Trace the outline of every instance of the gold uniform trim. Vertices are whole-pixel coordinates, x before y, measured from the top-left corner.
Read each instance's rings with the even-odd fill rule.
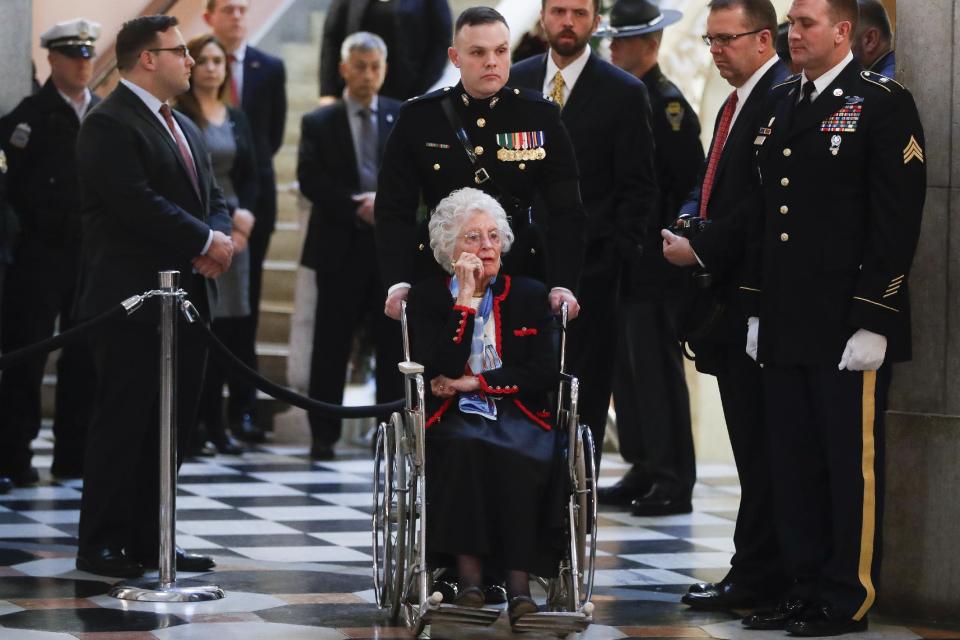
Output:
[[[863,372],[862,411],[862,471],[863,481],[862,520],[858,577],[867,594],[859,610],[852,617],[859,622],[869,610],[876,600],[876,590],[872,580],[872,569],[876,528],[876,505],[875,448],[874,431],[876,415],[875,399],[876,395],[876,371]]]
[[[762,293],[762,290],[744,286],[739,286],[740,290],[759,293]]]
[[[899,310],[895,308],[858,296],[854,296],[854,300],[858,300],[864,302],[886,309],[894,312],[899,313]]]

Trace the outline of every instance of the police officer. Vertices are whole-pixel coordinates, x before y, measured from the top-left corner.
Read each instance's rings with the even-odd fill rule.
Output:
[[[86,88],[92,74],[92,56],[101,25],[82,18],[55,25],[41,35],[41,45],[47,49],[52,74],[38,94],[26,98],[0,122],[0,141],[9,161],[8,187],[10,203],[19,214],[22,227],[3,295],[2,348],[5,353],[51,337],[58,316],[61,332],[73,325],[72,307],[79,259],[80,200],[74,147],[81,120],[99,100]],[[0,439],[3,443],[0,470],[20,486],[36,483],[38,475],[31,465],[30,443],[40,429],[41,391],[45,357],[41,357],[4,372],[0,384]],[[90,417],[92,394],[92,365],[87,349],[83,345],[63,348],[58,361],[54,427],[55,441],[52,471],[58,477],[77,477],[81,475],[86,425]]]
[[[480,188],[497,198],[505,207],[518,240],[505,260],[504,270],[543,279],[551,288],[550,299],[555,312],[564,300],[570,304],[571,318],[579,312],[574,292],[582,263],[584,214],[580,199],[577,169],[572,146],[560,119],[559,109],[539,93],[506,87],[510,64],[509,31],[503,15],[488,7],[473,7],[459,14],[449,58],[461,71],[461,83],[411,100],[404,104],[384,151],[375,206],[375,236],[383,278],[389,288],[384,312],[397,319],[410,284],[438,270],[429,247],[425,219],[417,224],[417,210],[422,200],[428,211],[453,190],[468,186]],[[535,196],[543,199],[550,220],[533,220],[530,207]],[[547,226],[545,240],[541,222]]]
[[[660,246],[659,229],[672,224],[684,199],[694,186],[703,158],[699,119],[680,91],[662,72],[657,61],[664,28],[682,19],[680,11],[662,10],[650,0],[618,0],[611,9],[608,29],[597,33],[601,37],[610,37],[611,62],[642,80],[647,88],[651,105],[651,126],[655,144],[655,163],[660,204],[656,218],[649,221],[644,254],[627,267],[622,284],[622,302],[618,322],[618,342],[623,347],[617,350],[613,389],[621,454],[632,467],[617,484],[599,490],[600,503],[632,507],[637,515],[647,516],[689,512],[696,474],[689,400],[677,330],[680,290],[688,279],[684,273],[664,260]]]
[[[913,98],[907,90],[888,77],[862,69],[849,50],[858,19],[857,0],[794,0],[789,12],[791,52],[805,71],[773,89],[774,105],[754,135],[762,186],[754,205],[763,221],[757,241],[762,250],[742,288],[751,311],[746,349],[762,364],[767,424],[771,441],[776,522],[786,565],[796,583],[789,596],[774,609],[745,618],[747,628],[784,629],[799,636],[827,636],[867,629],[867,614],[876,600],[883,493],[883,422],[892,363],[910,359],[910,310],[907,280],[919,235],[926,181],[924,134]]]

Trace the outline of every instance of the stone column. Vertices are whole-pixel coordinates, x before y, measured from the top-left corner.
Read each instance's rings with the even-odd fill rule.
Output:
[[[32,73],[30,54],[31,48],[31,25],[32,11],[31,0],[4,0],[0,5],[0,78],[4,78],[0,85],[0,114],[5,114],[14,108],[22,98],[30,93]]]
[[[925,130],[928,186],[921,239],[910,278],[913,315],[913,362],[896,366],[886,429],[886,465],[887,475],[883,578],[880,590],[880,611],[893,615],[932,621],[960,621],[957,595],[960,591],[960,554],[956,551],[960,524],[960,308],[960,223],[954,222],[960,214],[960,129],[953,126],[960,121],[960,86],[953,81],[958,71],[960,47],[960,0],[929,0],[897,3],[897,79],[914,93]]]

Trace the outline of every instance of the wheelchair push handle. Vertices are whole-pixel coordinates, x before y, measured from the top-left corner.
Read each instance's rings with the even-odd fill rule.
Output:
[[[401,317],[402,333],[404,358],[406,362],[411,362],[407,314],[407,300],[401,300]]]

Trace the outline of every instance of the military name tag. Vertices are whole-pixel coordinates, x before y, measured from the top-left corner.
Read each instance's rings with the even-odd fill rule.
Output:
[[[848,103],[848,104],[822,122],[820,132],[844,133],[852,133],[856,131],[859,120],[862,110],[862,103]]]
[[[542,131],[530,132],[501,133],[496,135],[496,140],[499,147],[497,154],[497,159],[506,162],[524,162],[545,159],[547,154],[544,147],[545,139]]]
[[[450,145],[441,143],[425,142],[425,147],[429,148],[446,150],[450,149]]]

